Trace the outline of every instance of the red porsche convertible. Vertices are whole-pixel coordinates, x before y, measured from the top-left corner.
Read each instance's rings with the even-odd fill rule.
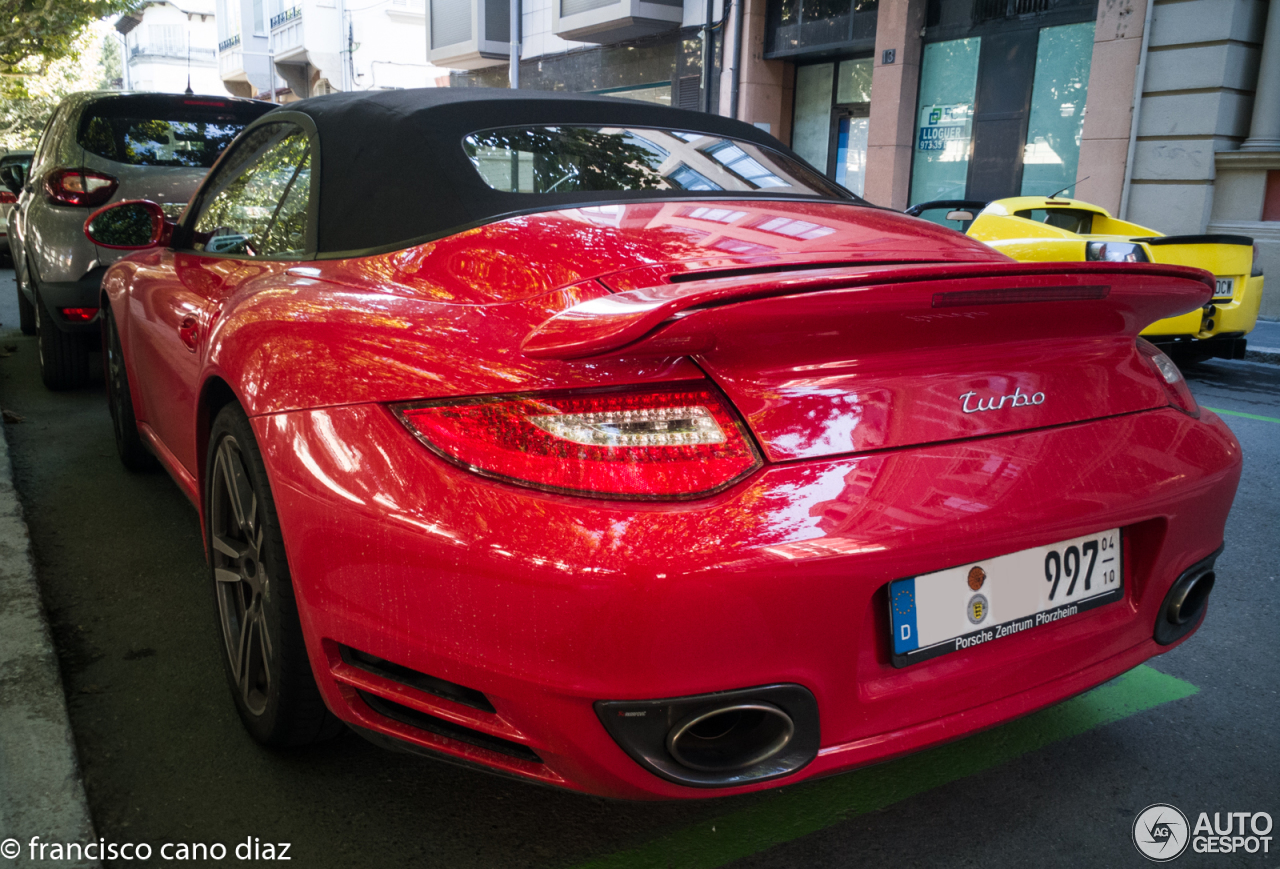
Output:
[[[120,456],[131,469],[159,460],[201,512],[228,681],[248,731],[271,746],[319,740],[348,725],[381,743],[585,792],[627,798],[708,797],[768,787],[864,765],[989,727],[1091,688],[1182,641],[1201,624],[1242,463],[1238,443],[1218,418],[1198,407],[1175,365],[1137,335],[1148,323],[1205,305],[1215,288],[1208,272],[1147,264],[1019,263],[956,233],[866,204],[825,179],[766,133],[729,119],[605,98],[447,89],[325,96],[291,104],[257,119],[227,148],[176,225],[150,202],[119,203],[91,215],[85,230],[100,245],[137,250],[107,271],[101,304],[109,399]]]

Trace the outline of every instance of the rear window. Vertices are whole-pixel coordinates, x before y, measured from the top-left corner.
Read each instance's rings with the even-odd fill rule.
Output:
[[[850,198],[856,197],[799,161],[752,143],[716,135],[667,129],[645,128],[547,126],[499,129],[474,133],[464,138],[464,150],[487,186],[503,192],[531,194],[638,191],[750,192]]]
[[[1094,212],[1085,210],[1064,208],[1062,209],[1036,209],[1019,211],[1015,212],[1015,216],[1024,218],[1039,222],[1077,234],[1091,234]]]
[[[89,107],[81,120],[77,141],[86,150],[101,157],[129,165],[206,168],[211,166],[221,152],[248,124],[273,106],[197,98],[152,98],[107,100]]]
[[[29,167],[32,160],[32,155],[28,154],[24,155],[11,155],[0,158],[0,169],[15,165],[19,165],[24,167]]]

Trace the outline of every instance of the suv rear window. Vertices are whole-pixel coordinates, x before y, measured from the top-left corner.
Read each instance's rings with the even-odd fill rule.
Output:
[[[503,192],[537,194],[606,191],[679,190],[688,191],[764,191],[768,193],[849,198],[855,197],[799,161],[756,144],[706,133],[650,128],[552,126],[490,130],[467,135],[463,143],[468,158],[489,187]]]
[[[194,97],[141,97],[109,99],[88,107],[82,117],[77,137],[77,143],[93,154],[128,165],[209,168],[226,146],[253,120],[275,107],[271,105]]]

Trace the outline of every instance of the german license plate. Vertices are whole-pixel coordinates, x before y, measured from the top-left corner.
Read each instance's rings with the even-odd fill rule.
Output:
[[[1041,627],[1123,598],[1121,538],[1119,528],[914,577],[895,580],[889,585],[894,666],[901,667]]]
[[[1235,282],[1235,278],[1215,278],[1215,287],[1214,298],[1220,298],[1233,297],[1234,293]]]

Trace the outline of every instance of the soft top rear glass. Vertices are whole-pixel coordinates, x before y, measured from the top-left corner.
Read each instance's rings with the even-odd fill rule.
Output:
[[[853,198],[851,194],[793,158],[760,145],[715,133],[633,126],[556,126],[491,129],[466,135],[462,144],[469,160],[489,188],[505,193],[538,194],[593,192],[669,191],[701,195],[707,192],[763,192],[768,194]]]
[[[208,168],[231,140],[252,121],[274,107],[270,104],[224,98],[195,96],[146,95],[109,98],[89,105],[82,114],[76,141],[89,152],[110,160],[131,165]]]

